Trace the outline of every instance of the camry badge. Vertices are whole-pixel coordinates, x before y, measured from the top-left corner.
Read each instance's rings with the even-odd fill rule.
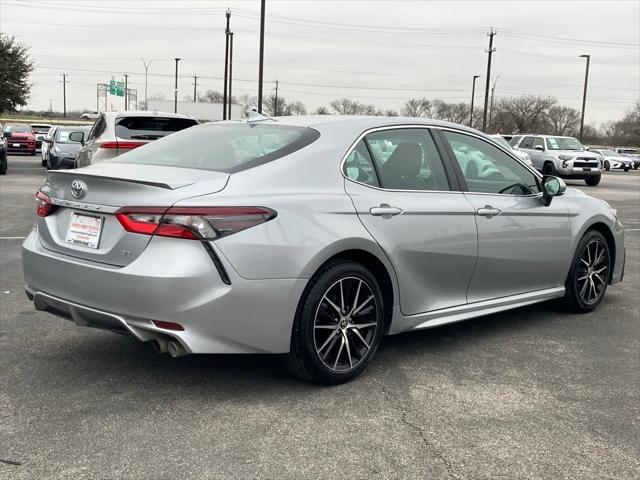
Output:
[[[85,183],[79,180],[73,180],[71,184],[71,193],[73,197],[79,199],[85,196],[87,188]]]

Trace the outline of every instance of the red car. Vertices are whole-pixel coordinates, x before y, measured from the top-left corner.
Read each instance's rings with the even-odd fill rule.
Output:
[[[36,140],[34,132],[30,125],[22,124],[9,124],[4,127],[3,132],[4,136],[6,139],[8,153],[20,152],[27,153],[33,156],[36,154]]]

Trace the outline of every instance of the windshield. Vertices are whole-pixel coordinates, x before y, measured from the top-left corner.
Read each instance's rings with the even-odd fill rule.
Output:
[[[7,125],[4,129],[5,132],[26,133],[33,133],[33,131],[31,127],[27,125]]]
[[[67,128],[58,128],[55,135],[55,143],[69,143],[76,144],[80,142],[71,141],[69,138],[70,134],[74,132],[87,132],[91,129],[87,127],[69,127]]]
[[[613,157],[618,155],[613,151],[611,150],[600,150],[600,154],[606,157]]]
[[[584,150],[583,145],[576,139],[572,137],[552,137],[546,139],[548,148],[550,150],[565,150],[580,151]]]
[[[155,140],[163,137],[169,134],[188,128],[197,124],[196,120],[188,118],[165,117],[151,116],[131,116],[131,117],[116,118],[115,131],[116,137],[123,139],[150,140]]]
[[[496,137],[491,137],[493,140],[501,146],[509,150],[513,149],[512,148],[511,146],[503,137],[499,136],[494,136]]]
[[[48,125],[31,125],[31,129],[32,128],[34,132],[41,134],[43,133],[47,133],[51,127]]]
[[[254,167],[288,155],[308,145],[321,135],[315,130],[303,127],[240,123],[242,124],[208,124],[186,129],[124,154],[109,161],[115,163],[129,163],[209,170],[232,173]]]
[[[638,150],[636,149],[619,149],[619,153],[624,154],[638,154]]]

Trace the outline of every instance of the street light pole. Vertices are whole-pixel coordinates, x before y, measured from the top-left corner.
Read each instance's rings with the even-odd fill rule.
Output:
[[[481,77],[478,75],[474,75],[473,77],[472,92],[471,100],[470,117],[469,126],[473,128],[473,120],[474,106],[475,90],[475,86],[476,80]]]
[[[180,60],[180,58],[175,58],[175,80],[174,101],[174,113],[177,113],[178,91],[178,63]]]
[[[494,102],[495,90],[497,81],[500,76],[501,75],[497,75],[494,80],[493,85],[491,89],[491,97],[489,115],[488,124],[488,128],[491,129],[493,111],[494,109]]]
[[[145,59],[141,57],[145,70],[145,109],[148,110],[148,97],[147,93],[148,93],[147,87],[148,85],[147,81],[148,77],[148,69],[151,63],[151,60],[147,63]]]
[[[128,109],[128,77],[129,75],[125,73],[124,76],[125,82],[124,89],[125,107],[125,111],[129,110]]]
[[[581,142],[583,138],[584,121],[586,101],[588,81],[590,62],[590,55],[584,54],[579,56],[579,58],[586,58],[586,65],[584,86],[583,95],[582,106],[580,127],[580,131],[579,136]]]
[[[260,26],[259,61],[258,91],[258,96],[257,103],[258,113],[262,113],[263,84],[263,74],[264,52],[264,33],[265,19],[265,0],[261,0],[261,9]]]

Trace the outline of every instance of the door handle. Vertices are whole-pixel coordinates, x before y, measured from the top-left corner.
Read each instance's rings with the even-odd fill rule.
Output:
[[[477,215],[486,217],[489,219],[494,217],[495,216],[499,216],[502,212],[501,210],[493,207],[489,205],[487,205],[483,208],[479,208],[477,211]]]
[[[371,215],[376,216],[381,216],[384,218],[390,218],[403,212],[403,210],[399,208],[395,207],[391,207],[390,205],[386,204],[382,204],[378,207],[373,207],[369,210]]]

